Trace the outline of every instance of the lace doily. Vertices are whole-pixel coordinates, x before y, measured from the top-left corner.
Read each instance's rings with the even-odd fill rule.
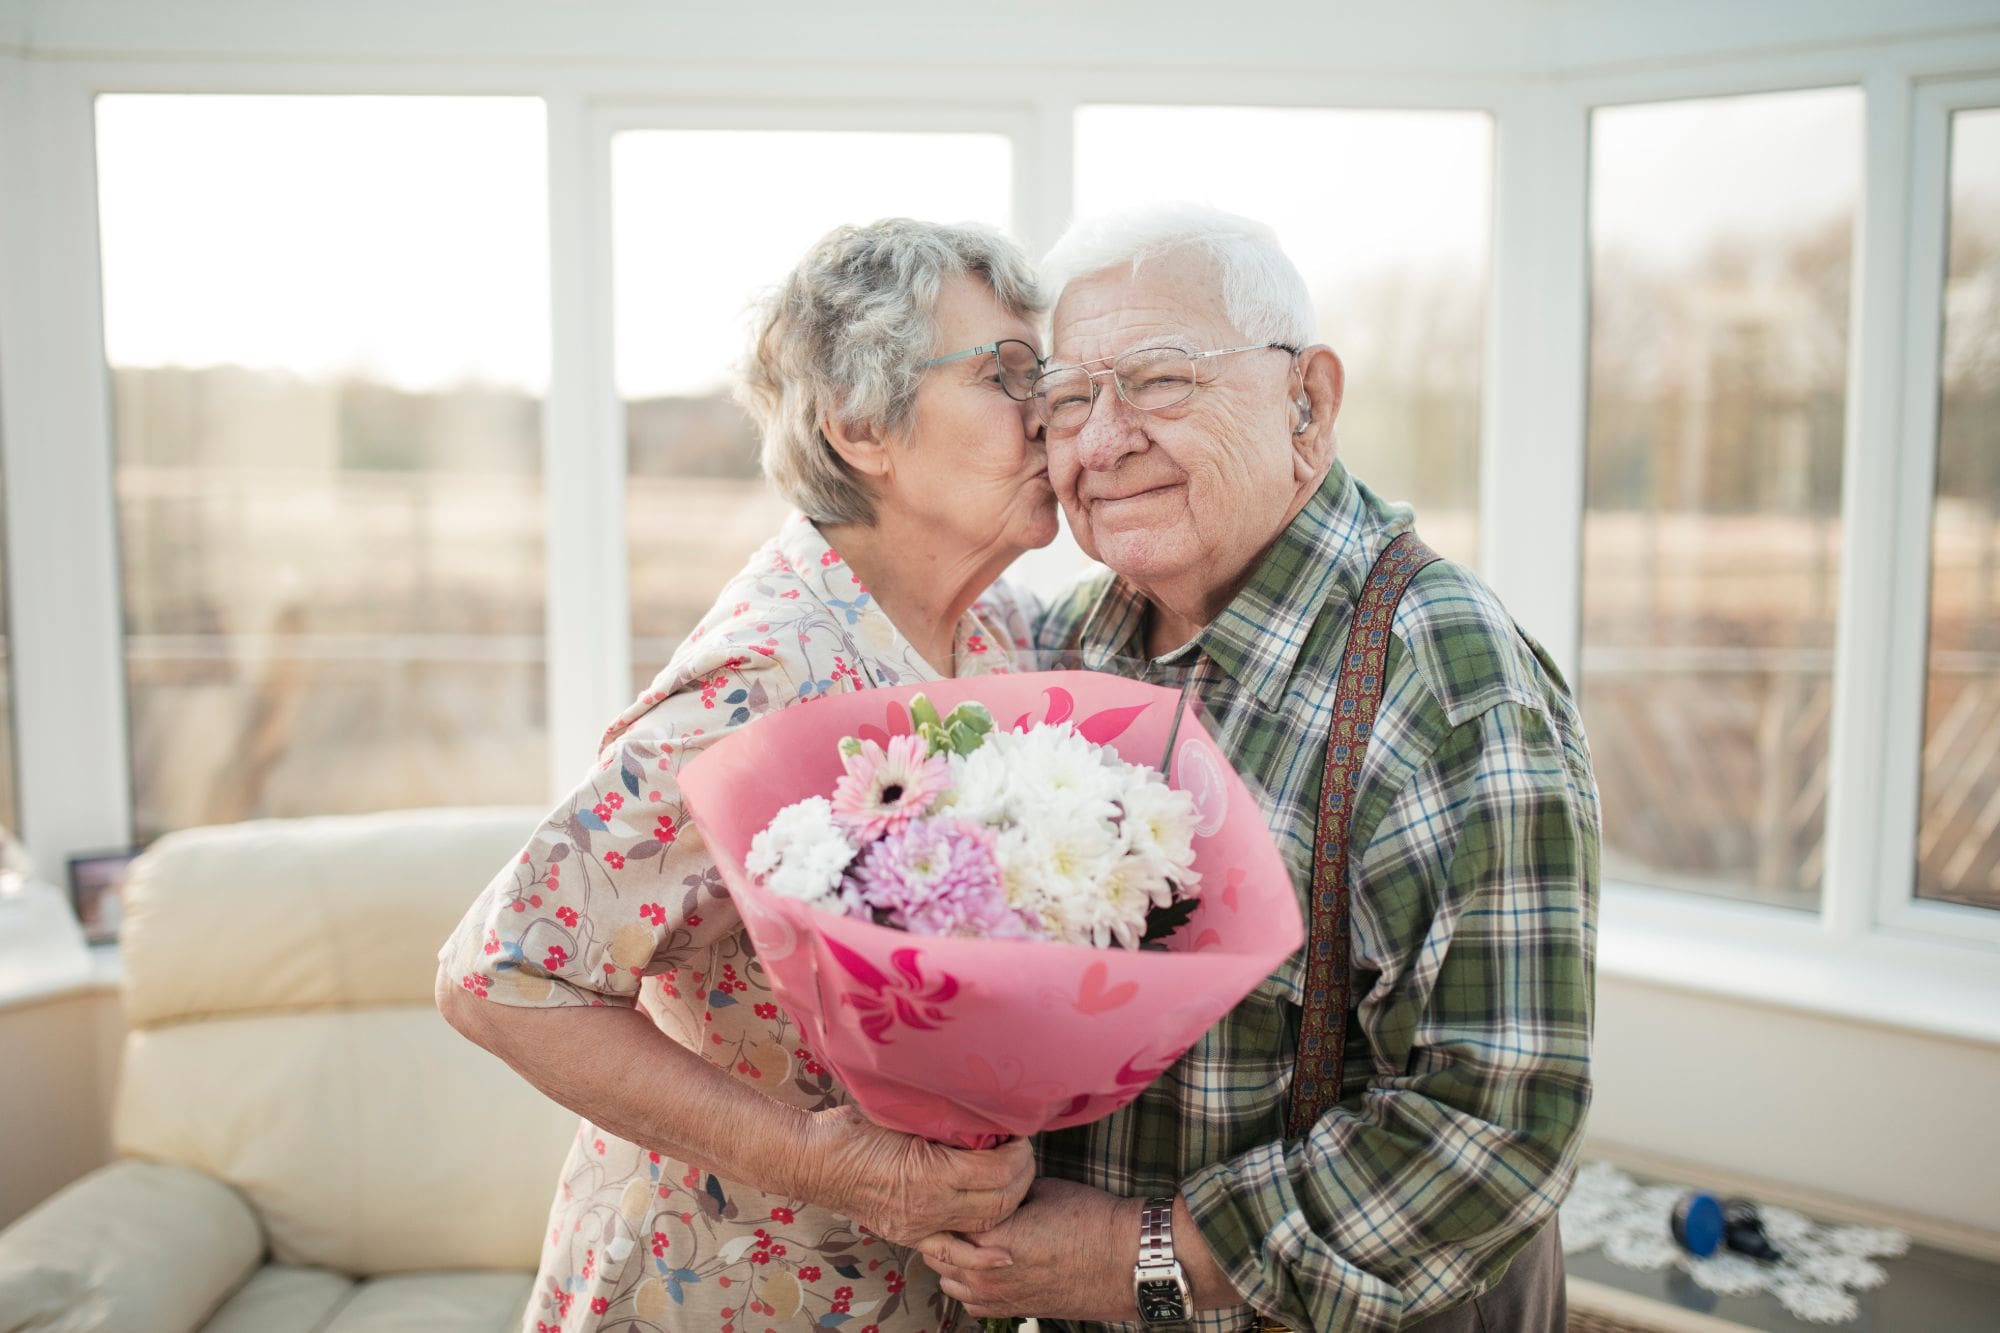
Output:
[[[1564,1252],[1575,1254],[1600,1245],[1611,1262],[1639,1270],[1659,1270],[1673,1265],[1686,1272],[1699,1287],[1721,1294],[1741,1296],[1769,1290],[1796,1319],[1832,1325],[1853,1320],[1860,1311],[1854,1293],[1883,1285],[1888,1275],[1875,1259],[1905,1254],[1911,1242],[1903,1232],[1872,1227],[1823,1225],[1787,1208],[1759,1205],[1765,1233],[1783,1259],[1765,1263],[1725,1249],[1708,1258],[1696,1258],[1680,1248],[1669,1233],[1669,1216],[1685,1189],[1676,1185],[1642,1186],[1606,1162],[1583,1166],[1560,1213]]]

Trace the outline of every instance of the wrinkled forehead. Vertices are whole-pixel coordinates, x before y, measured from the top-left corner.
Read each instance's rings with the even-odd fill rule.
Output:
[[[1230,344],[1236,333],[1226,315],[1219,267],[1203,254],[1179,252],[1130,263],[1121,263],[1071,280],[1064,288],[1052,312],[1050,354],[1054,361],[1073,363],[1117,355],[1137,347],[1165,343],[1206,349]]]

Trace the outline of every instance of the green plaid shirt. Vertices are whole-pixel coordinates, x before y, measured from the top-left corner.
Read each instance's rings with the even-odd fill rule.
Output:
[[[1418,574],[1396,612],[1383,700],[1352,808],[1351,989],[1343,1099],[1303,1140],[1286,1140],[1285,1116],[1300,1017],[1302,958],[1295,954],[1123,1112],[1039,1140],[1042,1171],[1126,1196],[1184,1193],[1204,1239],[1250,1307],[1199,1315],[1199,1330],[1241,1330],[1255,1311],[1300,1330],[1390,1330],[1483,1292],[1568,1191],[1588,1105],[1600,814],[1578,713],[1556,668],[1472,572],[1442,560]],[[1384,503],[1337,464],[1237,597],[1193,642],[1147,667],[1162,682],[1191,667],[1221,745],[1266,795],[1269,821],[1305,908],[1330,711],[1350,613],[1377,555],[1412,522],[1408,509]],[[1040,627],[1041,648],[1079,650],[1090,665],[1144,658],[1147,603],[1131,585],[1099,573],[1053,605]]]

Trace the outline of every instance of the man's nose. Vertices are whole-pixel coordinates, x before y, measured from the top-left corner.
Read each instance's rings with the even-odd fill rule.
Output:
[[[1089,470],[1110,470],[1123,456],[1143,450],[1149,443],[1143,429],[1142,414],[1124,401],[1113,385],[1107,383],[1099,390],[1089,416],[1073,437],[1078,464]]]

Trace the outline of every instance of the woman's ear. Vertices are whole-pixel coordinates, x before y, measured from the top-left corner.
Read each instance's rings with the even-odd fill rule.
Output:
[[[1344,395],[1344,367],[1338,356],[1326,344],[1315,344],[1301,350],[1295,359],[1294,400],[1296,415],[1292,437],[1295,468],[1302,482],[1317,478],[1331,465],[1336,443],[1335,425]]]
[[[821,434],[828,444],[857,476],[879,480],[886,478],[891,468],[891,454],[885,439],[871,421],[844,421],[828,415],[820,423]]]

